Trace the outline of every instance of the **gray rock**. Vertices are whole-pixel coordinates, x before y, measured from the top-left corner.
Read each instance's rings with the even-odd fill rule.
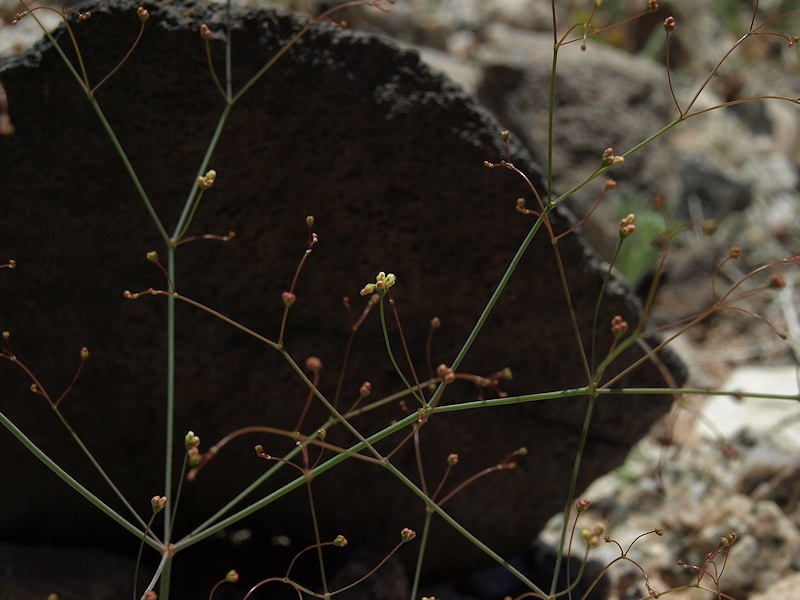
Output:
[[[323,360],[321,390],[332,398],[350,327],[341,299],[347,295],[360,313],[359,289],[382,269],[397,273],[396,299],[408,346],[421,374],[430,319],[437,315],[444,322],[434,341],[434,364],[452,361],[533,220],[514,211],[515,199],[527,192],[522,182],[504,169],[488,170],[482,161],[505,157],[497,123],[481,105],[423,65],[416,56],[370,37],[322,26],[313,29],[236,105],[211,165],[220,175],[199,209],[190,234],[237,232],[232,243],[198,242],[178,249],[177,290],[273,338],[277,335],[286,291],[306,245],[306,215],[314,214],[320,241],[303,270],[284,345],[300,364],[310,355]],[[0,162],[5,168],[0,224],[0,257],[16,259],[18,269],[0,273],[0,328],[11,331],[14,350],[56,397],[74,375],[79,347],[88,346],[92,356],[61,410],[138,510],[148,516],[150,496],[162,492],[165,368],[164,298],[123,299],[123,291],[168,286],[144,254],[163,245],[92,110],[54,51],[45,44],[0,66],[17,135],[0,140]],[[169,231],[173,227],[223,105],[209,75],[198,29],[203,22],[221,31],[222,9],[204,4],[174,4],[152,9],[144,38],[128,62],[96,95]],[[479,482],[445,506],[453,516],[500,553],[525,547],[550,515],[562,507],[585,408],[585,401],[566,398],[489,410],[456,412],[431,419],[420,435],[429,485],[436,485],[451,451],[462,458],[453,481],[460,481],[525,445],[533,454],[516,469]],[[293,429],[308,392],[278,353],[216,319],[182,303],[177,308],[177,434],[195,430],[206,447],[237,428],[258,424]],[[502,387],[511,395],[585,385],[549,240],[539,232],[460,370],[485,375],[510,366],[516,377]],[[9,502],[0,514],[0,539],[56,542],[80,538],[89,545],[137,544],[43,467],[6,433],[0,432],[0,476]],[[378,467],[351,460],[315,480],[314,495],[324,538],[345,534],[353,547],[391,548],[403,527],[422,528],[423,506],[407,489]],[[258,442],[276,456],[293,448],[290,441],[253,434],[226,448],[183,493],[175,535],[183,536],[266,469],[251,449]],[[2,411],[80,481],[110,503],[117,504],[41,398],[30,393],[28,380],[9,364],[2,364]],[[613,468],[670,404],[668,397],[608,398],[598,403],[578,487]],[[95,7],[90,21],[72,23],[93,82],[109,71],[126,51],[139,26],[133,1]],[[303,23],[288,14],[237,9],[233,43],[234,82],[241,86]],[[376,314],[360,330],[344,382],[342,406],[353,400],[362,381],[371,380],[374,398],[403,389],[387,358]],[[600,261],[576,234],[559,244],[586,344],[602,274]],[[302,492],[274,503],[246,523],[261,535],[287,535],[300,549],[311,536],[307,500]],[[488,560],[436,518],[426,556],[428,574],[449,572]],[[635,323],[637,303],[616,284],[603,301],[598,344],[601,353],[611,344],[607,324],[618,313]],[[407,414],[396,403],[352,422],[369,434]],[[664,385],[656,369],[646,365],[618,385]],[[510,158],[542,189],[534,163],[518,142]],[[414,480],[418,474],[411,446],[393,455],[393,462]],[[479,393],[461,382],[448,390],[447,404],[474,400]],[[195,583],[202,589],[225,575],[197,563]],[[310,434],[326,419],[325,411],[315,401],[302,429]],[[556,231],[571,223],[565,210],[551,215]],[[666,352],[661,358],[681,381],[682,366]],[[296,475],[286,468],[259,496]],[[330,441],[350,445],[353,436],[331,429]],[[414,549],[406,545],[398,556],[408,564],[414,561]],[[213,43],[215,61],[221,61],[222,45]],[[398,439],[379,446],[386,453]]]
[[[600,167],[603,151],[611,146],[617,155],[629,150],[668,123],[676,113],[671,101],[664,68],[653,62],[601,44],[590,42],[586,51],[581,51],[578,44],[567,44],[559,50],[556,83],[556,104],[554,128],[554,189],[560,194],[584,180]],[[528,32],[501,25],[487,27],[485,41],[478,53],[478,59],[483,66],[484,79],[477,95],[510,130],[520,136],[540,164],[547,164],[548,111],[553,47],[553,34]],[[676,153],[664,138],[651,142],[646,151],[633,155],[622,165],[575,194],[567,203],[576,214],[586,213],[602,191],[605,180],[611,178],[621,184],[614,196],[633,195],[650,199],[655,193],[671,199],[679,195],[682,184],[675,169]],[[610,201],[605,201],[587,225],[589,240],[607,256],[616,242],[612,234],[619,218]]]

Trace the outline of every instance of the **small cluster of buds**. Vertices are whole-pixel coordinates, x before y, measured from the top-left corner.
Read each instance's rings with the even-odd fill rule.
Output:
[[[628,324],[619,314],[613,317],[611,324],[611,330],[613,334],[617,339],[626,333],[628,329]]]
[[[455,380],[455,374],[453,369],[444,364],[440,364],[437,368],[437,374],[444,382],[450,383]]]
[[[591,530],[587,528],[582,529],[581,533],[581,537],[590,549],[596,547],[600,544],[601,537],[605,531],[605,526],[601,523],[597,523]]]
[[[576,511],[580,514],[586,511],[590,507],[591,501],[587,498],[579,499],[576,503]]]
[[[148,19],[150,15],[149,16],[149,11],[142,6],[140,6],[137,10],[137,14],[141,22],[141,23],[145,23]]]
[[[622,239],[626,238],[633,234],[636,230],[635,221],[635,214],[629,214],[619,222],[619,234]]]
[[[454,466],[458,463],[459,459],[459,455],[455,453],[450,453],[447,458],[447,462],[450,467]]]
[[[648,2],[647,9],[648,11],[653,12],[658,10],[658,4],[657,0],[649,0]]]
[[[165,506],[167,502],[167,498],[164,496],[160,496],[156,495],[151,498],[151,506],[154,514],[159,513]]]
[[[203,23],[200,28],[200,34],[203,39],[207,40],[211,38],[212,34],[211,30],[208,26],[207,24]]]
[[[666,18],[664,22],[664,28],[667,32],[671,32],[675,30],[676,26],[676,24],[675,19],[671,16],[667,18]]]
[[[217,174],[216,170],[210,170],[203,176],[198,177],[198,183],[201,188],[206,189],[210,189],[214,184]]]
[[[602,158],[602,166],[616,166],[620,165],[624,163],[624,157],[615,155],[614,154],[613,148],[609,147],[604,150]]]
[[[416,537],[416,533],[413,529],[405,528],[401,532],[401,538],[402,542],[408,542],[412,540]]]
[[[365,381],[361,386],[359,389],[359,397],[364,398],[370,395],[371,391],[371,384],[369,381]]]
[[[195,435],[193,431],[189,431],[186,435],[184,440],[186,449],[190,464],[195,465],[200,462],[200,454],[199,450],[200,440],[199,436]]]
[[[333,545],[337,547],[345,547],[348,543],[347,539],[343,535],[339,534],[333,541]]]
[[[367,284],[360,290],[360,295],[363,296],[375,293],[382,297],[386,294],[391,287],[395,285],[396,281],[396,276],[392,273],[387,274],[381,270],[376,277],[376,282]]]
[[[235,570],[231,570],[226,574],[226,578],[225,578],[227,582],[234,583],[238,582],[239,578],[238,574]]]

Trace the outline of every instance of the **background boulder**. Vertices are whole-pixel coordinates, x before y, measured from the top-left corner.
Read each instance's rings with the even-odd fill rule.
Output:
[[[531,197],[520,178],[482,164],[505,157],[497,121],[477,102],[420,62],[418,56],[371,37],[320,25],[283,57],[234,109],[211,164],[220,176],[201,204],[190,233],[238,234],[228,245],[204,240],[178,248],[177,289],[274,339],[277,335],[286,291],[306,246],[306,215],[314,215],[320,239],[302,273],[284,345],[298,363],[317,355],[324,365],[319,388],[332,397],[351,325],[341,299],[348,295],[357,314],[364,306],[357,292],[381,270],[397,273],[395,295],[407,342],[420,374],[431,317],[443,319],[432,349],[434,364],[452,362],[533,220],[513,210],[518,196]],[[81,345],[92,355],[62,411],[131,501],[144,515],[163,485],[166,302],[161,298],[123,299],[123,291],[168,286],[144,254],[164,246],[92,110],[54,50],[46,44],[0,65],[16,135],[0,140],[4,183],[0,222],[0,257],[16,259],[19,268],[0,277],[0,328],[11,331],[13,349],[56,397],[73,377]],[[172,230],[224,104],[209,75],[198,27],[204,23],[221,33],[222,9],[212,6],[176,3],[152,10],[144,38],[129,60],[96,95],[168,231]],[[565,398],[483,411],[456,412],[432,419],[420,436],[428,479],[435,486],[452,451],[461,456],[454,483],[498,462],[521,445],[532,452],[516,469],[479,482],[447,504],[449,512],[499,553],[524,547],[563,504],[587,402]],[[292,429],[308,392],[278,353],[188,305],[177,306],[177,435],[193,429],[207,446],[239,427],[262,425]],[[515,378],[502,386],[511,395],[586,385],[548,237],[539,232],[460,370],[485,376],[509,366]],[[5,432],[1,432],[0,475],[9,498],[0,516],[1,540],[111,546],[132,553],[139,543],[78,497]],[[317,479],[313,492],[324,537],[345,534],[353,546],[385,549],[394,544],[402,527],[422,528],[422,504],[381,468],[350,461]],[[252,454],[258,442],[276,456],[292,448],[285,440],[257,435],[227,447],[181,498],[176,537],[189,532],[269,466]],[[595,413],[578,487],[620,464],[630,447],[670,405],[669,397],[603,398]],[[1,410],[81,482],[114,503],[44,401],[30,393],[27,378],[3,364]],[[139,27],[133,2],[93,7],[90,21],[72,23],[92,81],[96,82],[123,57]],[[236,8],[233,41],[234,84],[241,85],[304,23],[289,14]],[[373,398],[403,389],[390,364],[375,313],[359,332],[344,382],[343,405],[356,398],[361,381],[372,382]],[[585,345],[604,271],[592,250],[574,233],[559,243]],[[254,552],[265,553],[271,536],[286,535],[299,549],[311,535],[307,500],[303,493],[283,499],[241,524],[260,534]],[[486,560],[457,533],[436,519],[425,563],[431,576],[472,568]],[[601,355],[610,344],[608,324],[614,314],[636,323],[636,301],[615,281],[603,302],[597,344]],[[393,403],[352,423],[369,434],[406,414]],[[512,138],[512,160],[542,189],[535,166],[526,150]],[[657,370],[647,364],[620,385],[665,385]],[[476,388],[458,383],[444,397],[448,404],[476,399]],[[414,452],[408,444],[392,461],[416,481]],[[193,576],[200,589],[223,576],[231,562],[217,572],[195,568]],[[303,430],[313,432],[326,416],[315,402]],[[551,216],[556,231],[569,226],[571,216],[560,209]],[[681,366],[667,353],[662,358],[681,379]],[[264,492],[296,475],[287,468]],[[214,59],[221,70],[223,47],[214,42]],[[273,565],[263,565],[252,577],[272,575]],[[353,443],[343,432],[333,432],[337,444]],[[408,546],[401,559],[414,560]]]

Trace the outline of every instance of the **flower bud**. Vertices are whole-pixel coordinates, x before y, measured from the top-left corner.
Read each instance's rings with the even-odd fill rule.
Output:
[[[214,184],[217,174],[217,172],[213,170],[210,170],[203,176],[198,177],[198,183],[201,188],[206,189],[210,189]]]
[[[151,506],[154,514],[159,513],[165,506],[167,501],[167,497],[155,495],[151,499]]]
[[[283,304],[287,308],[293,305],[296,300],[296,295],[288,291],[284,291],[281,296]]]
[[[199,448],[200,440],[199,436],[195,435],[193,431],[189,431],[185,436],[185,447],[187,451]]]
[[[619,225],[619,232],[620,238],[624,239],[635,233],[636,229],[635,222],[635,214],[628,214],[624,219],[620,220]]]

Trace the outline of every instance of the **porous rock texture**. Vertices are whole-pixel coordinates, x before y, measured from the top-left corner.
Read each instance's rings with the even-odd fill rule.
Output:
[[[425,378],[424,349],[432,316],[443,320],[433,342],[433,364],[452,362],[534,220],[513,210],[518,196],[534,201],[519,176],[482,165],[505,157],[498,123],[476,101],[422,64],[417,56],[371,37],[317,25],[234,106],[210,165],[220,174],[198,208],[191,235],[237,233],[232,242],[200,241],[177,248],[177,290],[276,340],[283,310],[280,294],[289,287],[307,242],[306,215],[313,215],[319,240],[302,271],[284,345],[300,365],[311,355],[323,361],[320,390],[332,399],[350,328],[341,297],[348,296],[357,315],[365,304],[357,292],[382,269],[398,275],[393,294],[416,371]],[[55,398],[71,382],[82,345],[91,355],[61,410],[132,504],[148,518],[151,495],[163,493],[166,302],[163,296],[126,300],[122,292],[169,286],[145,253],[165,247],[91,107],[54,50],[45,44],[0,66],[16,134],[0,141],[4,180],[0,221],[0,258],[17,260],[17,270],[0,272],[0,328],[10,331],[13,350]],[[211,45],[215,66],[222,72],[223,8],[174,2],[151,10],[144,37],[129,60],[95,94],[168,232],[172,230],[225,104],[210,77],[199,29],[206,22],[216,33]],[[531,453],[516,469],[479,481],[444,506],[465,527],[502,554],[524,548],[564,500],[587,402],[580,397],[437,415],[421,429],[420,442],[429,487],[435,488],[453,451],[460,455],[452,486],[524,445]],[[196,431],[204,449],[235,429],[256,424],[293,430],[309,390],[277,352],[220,320],[180,302],[177,307],[176,453],[181,454],[183,432]],[[515,378],[502,386],[511,395],[577,387],[586,384],[549,239],[542,229],[535,238],[459,370],[484,375],[509,367]],[[0,476],[7,499],[0,514],[0,540],[102,546],[133,555],[139,542],[85,502],[4,431],[0,436]],[[386,552],[404,527],[422,530],[423,504],[381,467],[350,459],[316,479],[312,490],[324,540],[344,533],[352,546]],[[183,491],[175,535],[178,540],[271,465],[253,455],[256,442],[274,456],[292,449],[291,440],[252,433],[230,445]],[[82,483],[116,507],[117,503],[22,372],[3,362],[1,411]],[[603,397],[595,409],[578,488],[620,463],[630,447],[669,406],[669,397]],[[137,33],[136,3],[118,2],[91,7],[91,20],[72,23],[91,82],[98,82],[123,56]],[[233,87],[243,85],[304,22],[288,14],[235,8],[233,34]],[[352,403],[363,380],[372,382],[372,399],[404,389],[387,356],[376,310],[357,334],[343,386],[342,407]],[[247,527],[257,534],[248,556],[265,556],[272,536],[286,535],[293,545],[289,557],[311,538],[308,501],[302,488],[232,528]],[[602,265],[577,234],[559,242],[583,343],[589,343],[592,317],[602,280]],[[471,569],[488,560],[440,519],[435,519],[425,560],[429,578]],[[617,313],[636,323],[637,304],[616,282],[602,301],[598,342],[600,356],[610,345],[609,321]],[[361,432],[372,433],[415,409],[412,399],[352,420]],[[233,564],[221,555],[222,566],[195,569],[188,576],[205,593]],[[657,370],[646,364],[618,385],[665,385]],[[414,481],[419,481],[412,444],[406,444],[391,460]],[[444,396],[445,405],[476,400],[477,388],[459,381]],[[512,137],[511,158],[542,189],[534,163]],[[328,415],[315,400],[301,430],[312,434]],[[252,496],[261,497],[298,474],[286,467]],[[570,216],[558,209],[550,217],[556,232],[570,224]],[[355,439],[338,426],[328,440],[349,446]],[[277,574],[273,562],[249,572],[254,580]],[[680,381],[683,369],[669,353],[660,355]],[[396,325],[389,317],[394,352],[402,358]],[[416,558],[411,545],[398,555],[409,565]],[[401,437],[395,436],[378,447],[386,453]],[[73,57],[63,30],[56,37]],[[636,358],[632,351],[609,374]]]

